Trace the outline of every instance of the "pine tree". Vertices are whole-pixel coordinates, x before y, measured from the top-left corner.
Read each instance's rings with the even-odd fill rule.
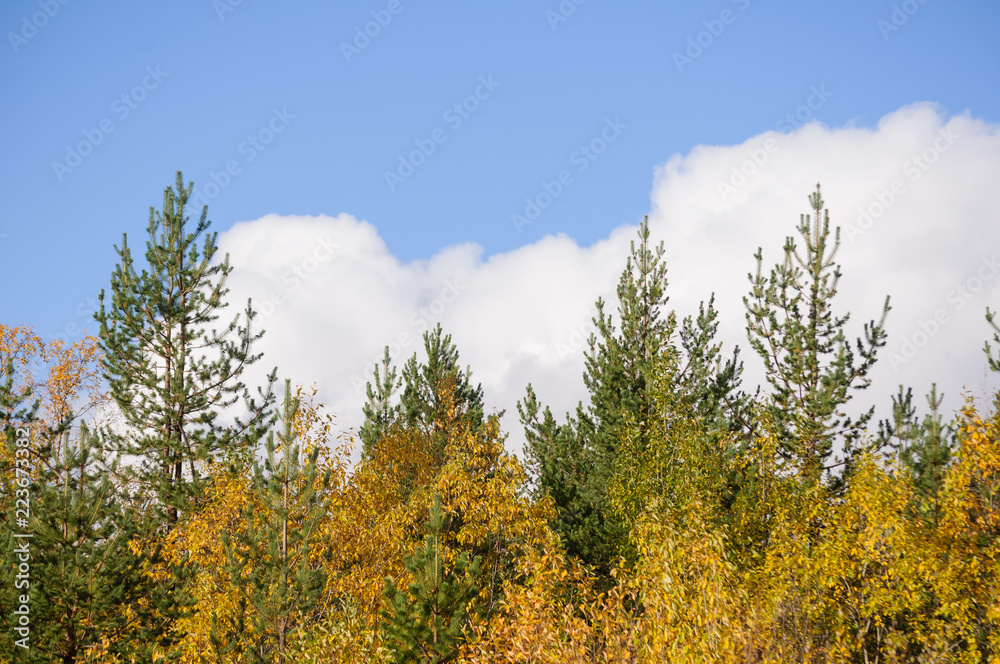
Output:
[[[368,382],[366,389],[368,402],[363,406],[364,423],[358,431],[362,444],[362,458],[370,458],[375,447],[389,432],[393,424],[399,421],[401,410],[399,404],[392,405],[391,400],[402,383],[402,379],[397,377],[397,371],[392,365],[388,346],[386,346],[382,363],[382,374],[379,373],[379,365],[375,365],[374,375],[375,388]]]
[[[864,339],[856,340],[857,358],[843,332],[850,315],[835,316],[832,307],[841,274],[839,265],[833,262],[841,242],[839,226],[831,242],[829,218],[817,184],[816,192],[808,197],[814,214],[802,214],[797,229],[805,245],[805,252],[801,254],[792,237],[788,237],[784,249],[784,259],[765,277],[762,271],[762,251],[758,248],[756,274],[748,275],[752,287],[750,295],[744,298],[750,345],[764,361],[767,379],[772,389],[767,408],[776,426],[782,455],[796,462],[807,476],[819,478],[824,471],[846,464],[848,472],[856,449],[874,411],[873,407],[856,418],[846,415],[843,408],[856,391],[865,389],[871,383],[868,374],[875,362],[878,349],[885,345],[885,320],[890,308],[887,296],[879,322],[872,321],[864,326]],[[843,445],[844,460],[839,463],[827,463],[837,444]]]
[[[18,550],[28,543],[31,571],[21,588],[9,583],[0,592],[0,623],[4,628],[0,643],[0,659],[30,662],[80,662],[103,640],[107,654],[150,661],[155,651],[168,649],[176,639],[170,622],[186,615],[190,605],[189,599],[145,574],[147,568],[164,563],[160,547],[134,551],[129,542],[148,531],[143,513],[119,478],[118,460],[104,453],[100,439],[82,423],[75,438],[71,437],[72,412],[66,412],[52,427],[37,418],[40,401],[25,405],[32,395],[30,388],[14,388],[14,365],[10,361],[0,387],[0,410],[3,414],[3,433],[9,456],[0,463],[2,478],[15,478],[14,466],[6,459],[27,461],[28,486],[3,484],[6,529],[0,563],[8,570],[22,562]],[[29,598],[31,630],[29,651],[15,646],[14,625],[8,621],[24,595]],[[15,498],[27,499],[28,521],[16,529]],[[15,539],[14,532],[30,534],[30,539]],[[184,570],[173,570],[179,578],[185,578]]]
[[[912,389],[907,388],[905,394],[901,385],[897,396],[893,397],[893,420],[880,422],[880,438],[882,442],[895,450],[903,467],[912,475],[915,491],[915,508],[936,526],[940,515],[939,496],[953,453],[957,446],[957,437],[955,429],[944,422],[940,409],[944,394],[938,395],[935,382],[926,396],[929,410],[921,421],[916,416],[916,408],[912,404]]]
[[[904,393],[904,386],[900,384],[897,395],[892,397],[892,419],[879,421],[879,435],[880,445],[888,447],[896,451],[902,450],[911,441],[918,437],[919,429],[917,418],[915,417],[916,409],[912,402],[913,397],[912,388],[907,388]]]
[[[152,661],[155,652],[166,650],[177,640],[170,623],[188,615],[192,600],[174,592],[170,584],[154,580],[145,570],[164,562],[160,548],[135,549],[129,544],[147,531],[146,516],[136,507],[126,487],[114,479],[119,475],[118,459],[103,456],[100,441],[83,424],[74,440],[67,431],[56,446],[44,441],[41,452],[51,463],[39,465],[34,491],[36,504],[32,543],[35,548],[32,565],[36,631],[33,640],[37,652],[46,654],[38,661],[51,661],[53,656],[66,663],[84,661],[88,649],[106,640],[108,655]],[[183,577],[183,570],[173,570]]]
[[[524,429],[526,440],[525,454],[528,468],[532,475],[535,497],[549,496],[557,508],[555,521],[551,525],[562,538],[569,553],[591,564],[599,564],[602,559],[610,559],[610,553],[604,550],[604,543],[610,541],[604,526],[604,513],[592,496],[593,486],[590,478],[594,475],[595,457],[580,429],[579,422],[583,415],[582,403],[578,405],[576,419],[567,413],[565,423],[559,423],[548,406],[543,409],[531,384],[528,384],[524,399],[517,404],[520,421]]]
[[[321,476],[318,463],[318,449],[302,450],[296,440],[295,422],[300,400],[292,396],[290,383],[287,379],[277,440],[271,431],[265,443],[266,459],[263,464],[254,462],[252,486],[254,496],[243,515],[245,527],[223,539],[231,582],[240,590],[241,609],[235,620],[221,625],[216,615],[212,636],[213,645],[219,658],[243,642],[246,661],[255,664],[286,663],[292,634],[309,623],[322,599],[327,575],[314,553],[323,549],[327,541],[318,531],[319,522],[326,516],[329,500],[324,494],[330,483],[329,471]],[[244,643],[246,633],[253,637]]]
[[[984,345],[984,351],[987,355],[988,365],[991,371],[1000,373],[1000,349],[998,349],[998,354],[994,356],[992,347],[988,341]],[[1000,327],[995,320],[996,313],[987,308],[986,313],[986,320],[993,330],[993,342],[1000,346]],[[994,402],[993,407],[996,412],[1000,412],[1000,391],[994,395]]]
[[[375,389],[370,382],[367,386],[368,402],[364,409],[365,421],[359,431],[363,442],[363,457],[369,458],[377,442],[394,426],[424,435],[438,466],[443,464],[448,435],[446,422],[456,426],[468,425],[472,430],[478,430],[483,424],[484,411],[482,386],[471,384],[471,368],[461,369],[459,363],[459,352],[439,323],[434,330],[425,332],[423,338],[427,362],[419,362],[415,352],[403,368],[402,375],[398,380],[386,347],[381,376],[377,365],[375,371]],[[389,403],[399,386],[403,387],[400,402],[394,406]]]
[[[156,493],[169,525],[202,494],[203,478],[198,465],[215,460],[240,441],[253,438],[252,432],[266,428],[273,419],[271,387],[260,393],[260,404],[253,400],[240,378],[244,370],[262,357],[251,349],[264,333],[251,331],[255,313],[248,301],[242,323],[239,315],[221,330],[211,327],[227,304],[225,282],[232,269],[227,259],[212,265],[216,250],[216,233],[208,233],[207,205],[192,233],[185,213],[194,183],[184,188],[181,172],[177,172],[176,189],[166,188],[161,212],[150,209],[145,259],[149,267],[139,272],[124,234],[121,248],[116,248],[120,261],[111,277],[111,303],[107,309],[103,290],[100,295],[100,309],[94,316],[99,323],[106,378],[112,395],[131,431],[125,436],[110,435],[120,454],[138,457],[142,463],[140,480]],[[221,410],[234,405],[242,395],[249,417],[228,428],[216,421]],[[205,236],[200,251],[197,241]]]
[[[988,365],[991,370],[995,372],[1000,372],[1000,354],[996,357],[993,356],[993,350],[989,342],[985,342],[984,351],[988,358]],[[986,313],[986,318],[987,322],[994,331],[993,342],[1000,345],[1000,326],[994,321],[996,313],[987,308]]]
[[[37,591],[25,586],[25,581],[14,576],[19,563],[17,550],[23,547],[25,538],[16,536],[25,534],[26,527],[15,527],[18,517],[17,508],[26,508],[31,516],[31,501],[30,470],[38,461],[38,455],[29,447],[24,447],[29,439],[22,435],[36,422],[40,400],[29,401],[33,395],[29,386],[21,387],[15,385],[15,365],[12,357],[8,356],[0,382],[0,412],[4,449],[0,461],[0,481],[4,529],[0,541],[0,564],[8,573],[8,582],[0,586],[0,654],[12,662],[16,651],[21,650],[14,642],[24,637],[13,630],[19,626],[19,617],[13,613],[24,604],[20,600],[26,589],[30,592],[29,612],[37,605]],[[17,503],[18,498],[29,503]],[[36,549],[29,541],[29,549]]]
[[[13,445],[16,438],[16,427],[27,425],[36,421],[40,400],[29,402],[32,396],[30,385],[20,388],[15,387],[15,368],[13,358],[8,358],[0,383],[0,423],[6,444],[13,450]]]
[[[407,591],[399,589],[390,578],[386,578],[384,595],[388,608],[383,611],[383,630],[392,648],[396,664],[442,664],[456,660],[463,637],[462,632],[468,613],[468,606],[478,592],[476,580],[480,573],[480,560],[478,556],[470,563],[466,551],[461,554],[449,565],[443,539],[449,525],[441,506],[441,497],[436,493],[429,517],[424,545],[405,560],[406,567],[414,578]]]
[[[741,389],[743,365],[739,358],[739,347],[734,347],[731,357],[723,359],[722,344],[714,342],[718,327],[718,312],[714,307],[714,293],[706,304],[701,302],[697,318],[687,317],[682,321],[679,337],[682,361],[670,368],[677,388],[674,393],[675,399],[685,406],[693,416],[699,418],[705,423],[707,431],[717,436],[738,431],[751,434],[755,429],[749,398]]]
[[[591,334],[583,379],[591,397],[589,410],[579,403],[575,418],[567,414],[565,424],[558,424],[548,408],[542,411],[531,384],[518,408],[528,444],[526,455],[535,473],[538,493],[551,496],[559,512],[554,527],[562,536],[570,553],[595,566],[598,573],[608,578],[628,525],[613,513],[608,492],[620,467],[620,443],[631,434],[639,462],[649,447],[650,418],[672,417],[671,409],[712,420],[708,428],[722,432],[741,426],[745,399],[738,389],[742,367],[736,350],[728,361],[722,362],[721,346],[713,341],[717,328],[714,298],[700,308],[697,318],[686,317],[678,328],[675,312],[668,310],[667,283],[663,242],[653,251],[649,244],[648,218],[638,228],[639,245],[633,241],[617,289],[620,332],[615,326],[602,298],[596,302],[597,315],[593,320],[599,336]],[[665,357],[678,396],[672,404],[657,403],[650,391],[654,372],[658,370]]]
[[[435,454],[443,461],[446,433],[442,427],[443,423],[451,419],[468,424],[474,431],[483,425],[483,391],[480,384],[473,388],[471,384],[471,370],[468,366],[464,371],[460,368],[458,348],[452,343],[450,334],[445,335],[439,322],[434,330],[425,332],[423,336],[427,363],[418,363],[416,353],[409,359],[403,369],[402,375],[404,387],[400,403],[402,419],[407,427],[417,429],[431,437]],[[446,390],[450,395],[445,398]],[[454,417],[450,412],[454,408]]]

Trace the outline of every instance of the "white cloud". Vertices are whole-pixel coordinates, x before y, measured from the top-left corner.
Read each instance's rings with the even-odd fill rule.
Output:
[[[770,131],[736,146],[697,146],[687,156],[675,155],[655,171],[650,218],[653,239],[667,244],[671,302],[681,316],[696,311],[699,302],[715,291],[723,341],[741,346],[749,384],[761,379],[760,362],[746,347],[743,297],[757,246],[763,247],[765,270],[779,259],[782,245],[808,207],[806,197],[820,181],[832,224],[842,226],[840,311],[851,311],[854,332],[879,313],[886,293],[892,295],[888,345],[883,351],[870,392],[882,415],[899,382],[913,387],[919,399],[933,380],[948,396],[946,407],[958,407],[963,385],[981,393],[985,362],[981,349],[989,331],[982,317],[986,306],[1000,308],[1000,274],[991,262],[1000,257],[1000,227],[991,194],[1000,173],[999,128],[963,115],[947,118],[933,105],[919,103],[884,117],[876,128],[828,128],[813,122],[788,135]],[[364,385],[385,344],[392,344],[395,364],[422,350],[421,334],[439,319],[484,388],[488,410],[504,409],[510,447],[519,449],[524,438],[514,408],[529,381],[559,416],[584,398],[582,341],[588,334],[597,296],[614,303],[614,289],[636,228],[624,225],[591,247],[582,248],[565,235],[547,237],[513,251],[483,259],[480,246],[469,244],[445,248],[429,260],[402,263],[391,255],[372,224],[343,213],[336,217],[269,216],[237,225],[219,237],[235,268],[230,280],[234,303],[252,297],[263,316],[265,362],[300,384],[316,383],[343,428],[360,426]],[[936,315],[947,320],[933,335],[922,336],[921,324]],[[905,358],[904,339],[914,345],[913,359]],[[889,352],[906,362],[890,362]]]

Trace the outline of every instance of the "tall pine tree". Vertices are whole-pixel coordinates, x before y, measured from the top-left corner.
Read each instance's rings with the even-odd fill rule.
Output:
[[[170,621],[186,615],[189,605],[185,596],[147,574],[147,568],[164,563],[160,547],[136,549],[129,545],[147,531],[146,517],[120,477],[117,459],[104,454],[100,439],[82,423],[75,438],[69,429],[76,416],[69,410],[55,413],[54,424],[38,418],[39,399],[28,405],[32,389],[15,385],[13,361],[9,361],[0,384],[0,411],[7,455],[0,455],[0,472],[5,526],[0,563],[9,570],[24,562],[22,548],[28,548],[30,573],[0,590],[0,660],[32,662],[81,662],[100,651],[112,656],[150,661],[156,651],[164,652],[177,640]],[[28,650],[14,644],[18,636],[9,620],[26,596],[29,609],[30,633]],[[14,507],[23,507],[28,519],[20,521]],[[183,570],[173,570],[181,578]]]
[[[986,313],[986,319],[993,332],[993,342],[998,345],[998,354],[994,356],[992,347],[989,342],[985,343],[984,348],[988,361],[988,365],[991,371],[1000,373],[1000,327],[995,320],[996,313],[987,308]],[[994,397],[994,410],[1000,413],[1000,392],[997,392]]]
[[[402,383],[402,379],[398,377],[396,369],[391,365],[390,348],[386,345],[380,373],[378,364],[375,368],[375,387],[369,382],[366,387],[367,401],[363,407],[364,422],[358,431],[362,444],[362,458],[369,458],[376,445],[388,434],[393,424],[398,422],[401,410],[400,405],[392,403],[393,398]]]
[[[985,342],[984,351],[988,358],[988,365],[991,370],[995,372],[1000,372],[1000,354],[996,357],[994,357],[992,348],[989,342]],[[993,342],[1000,346],[1000,327],[995,320],[996,313],[987,308],[986,313],[986,318],[987,322],[991,327],[994,333]]]
[[[856,339],[856,355],[844,332],[850,314],[834,315],[833,303],[841,275],[835,257],[840,245],[839,226],[832,238],[829,218],[817,184],[816,192],[808,196],[813,215],[803,214],[797,229],[804,244],[802,252],[791,236],[786,239],[783,258],[766,277],[762,270],[762,251],[758,248],[756,274],[750,274],[751,292],[744,300],[750,345],[764,361],[767,380],[771,387],[767,408],[776,426],[782,455],[798,464],[803,473],[817,479],[825,472],[840,465],[850,466],[875,407],[853,418],[843,409],[855,392],[871,384],[868,375],[875,362],[878,349],[886,344],[885,320],[890,308],[887,296],[879,322],[872,321],[864,326],[864,339]],[[834,463],[830,458],[838,444],[843,447],[844,460]]]
[[[187,206],[194,183],[184,187],[181,172],[177,173],[176,188],[166,188],[161,212],[150,208],[145,269],[139,270],[125,237],[117,251],[120,261],[112,275],[110,304],[100,292],[100,310],[96,313],[104,359],[104,375],[129,430],[125,436],[107,432],[118,453],[141,459],[140,481],[155,493],[169,525],[202,494],[203,474],[198,465],[218,459],[240,441],[253,437],[253,432],[265,429],[273,421],[271,385],[254,400],[240,378],[245,370],[262,357],[251,350],[264,332],[253,333],[254,311],[249,302],[242,319],[238,315],[220,330],[212,326],[227,305],[225,280],[232,270],[227,258],[214,264],[217,234],[208,232],[207,205],[193,229],[188,225]],[[242,396],[248,417],[227,428],[216,421],[221,411],[236,404]]]
[[[675,313],[668,309],[666,267],[662,242],[653,250],[649,241],[648,218],[638,228],[638,245],[634,240],[617,288],[619,331],[606,311],[603,299],[596,301],[597,315],[593,320],[598,332],[590,337],[583,380],[591,396],[588,410],[579,403],[575,418],[567,414],[565,424],[558,423],[548,408],[542,409],[531,385],[518,409],[528,445],[526,453],[535,476],[538,493],[552,497],[559,512],[554,526],[571,554],[596,567],[597,572],[609,579],[611,567],[629,526],[613,513],[608,491],[619,468],[620,443],[630,435],[639,451],[649,448],[650,418],[671,416],[663,410],[671,406],[712,420],[708,428],[724,431],[739,427],[745,399],[738,389],[741,371],[737,353],[723,362],[720,345],[713,341],[717,325],[713,299],[701,307],[698,317],[683,319],[679,331]],[[679,396],[675,404],[657,403],[651,392],[653,373],[665,357]]]
[[[300,401],[291,394],[290,380],[286,382],[277,442],[272,431],[265,442],[266,460],[254,463],[252,482],[253,498],[242,515],[246,525],[224,539],[228,573],[241,598],[236,619],[222,624],[215,618],[211,638],[218,657],[242,648],[246,662],[254,664],[283,664],[287,661],[291,637],[316,617],[315,612],[323,596],[327,576],[321,564],[326,555],[316,556],[326,545],[326,538],[319,533],[318,526],[328,509],[329,499],[324,495],[330,481],[329,471],[320,475],[317,450],[303,450],[298,443],[295,423]]]

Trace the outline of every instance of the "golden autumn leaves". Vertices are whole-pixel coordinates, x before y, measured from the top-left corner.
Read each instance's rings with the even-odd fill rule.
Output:
[[[549,525],[554,515],[550,502],[529,498],[523,465],[505,450],[495,417],[475,429],[445,406],[432,429],[445,437],[444,454],[432,453],[428,433],[399,426],[388,432],[363,462],[351,464],[352,440],[335,437],[335,421],[313,394],[302,390],[294,425],[304,455],[318,450],[318,463],[332,478],[322,490],[329,506],[318,525],[322,545],[293,553],[326,573],[318,605],[292,618],[289,662],[390,662],[393,654],[381,626],[386,577],[403,589],[412,581],[403,560],[422,540],[429,507],[437,494],[453,525],[443,540],[446,565],[465,552],[480,556],[482,569],[456,661],[467,663],[714,662],[993,662],[1000,661],[1000,417],[967,406],[957,421],[957,448],[935,499],[934,517],[929,519],[910,475],[894,459],[862,456],[843,491],[815,482],[776,452],[778,443],[766,424],[750,439],[708,437],[697,418],[653,425],[648,450],[626,445],[609,493],[616,511],[627,516],[631,529],[613,573],[617,586],[601,591],[593,574],[568,555]],[[268,515],[248,476],[216,464],[202,510],[163,536],[131,543],[136,549],[163,544],[170,560],[196,566],[194,612],[174,624],[181,662],[244,662],[237,654],[219,661],[212,656],[211,627],[241,611],[239,590],[225,573],[225,536],[246,527],[244,514]],[[32,386],[47,424],[102,403],[96,346],[90,338],[73,345],[45,344],[27,328],[0,327],[0,360],[13,359],[18,386]],[[120,662],[96,642],[77,661]],[[739,477],[741,492],[724,500],[722,477]],[[728,457],[718,451],[727,445],[740,451]],[[121,607],[123,617],[136,616],[133,607]],[[167,575],[163,567],[146,570],[149,575]],[[446,406],[450,386],[440,386]]]

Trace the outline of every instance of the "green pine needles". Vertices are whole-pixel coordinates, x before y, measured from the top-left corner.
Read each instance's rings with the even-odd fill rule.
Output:
[[[398,589],[392,579],[386,578],[384,593],[388,609],[383,611],[383,630],[390,645],[397,664],[443,664],[457,659],[470,603],[478,593],[476,579],[481,573],[479,556],[469,563],[467,552],[462,552],[453,562],[449,562],[443,539],[448,529],[448,522],[441,505],[441,496],[436,494],[430,512],[424,545],[404,561],[414,580],[407,590]]]
[[[247,662],[253,664],[285,664],[292,636],[317,618],[314,614],[324,595],[326,576],[321,563],[328,558],[328,538],[318,531],[318,524],[328,511],[330,472],[320,473],[317,448],[307,452],[298,443],[295,422],[300,400],[291,394],[290,381],[286,381],[277,440],[271,431],[266,440],[264,462],[254,461],[251,485],[251,501],[242,512],[245,527],[223,536],[229,578],[240,594],[240,610],[234,620],[221,621],[215,616],[211,638],[220,662],[230,651],[242,649]]]
[[[929,410],[922,420],[916,418],[916,408],[912,402],[912,389],[908,388],[904,392],[902,384],[892,402],[892,419],[880,422],[880,441],[895,451],[902,465],[912,476],[915,490],[914,507],[936,527],[940,513],[939,494],[954,451],[958,446],[956,429],[944,421],[940,408],[943,401],[943,394],[938,394],[936,384],[932,384],[930,392],[926,396]]]
[[[128,435],[107,434],[119,453],[141,458],[140,482],[154,492],[169,524],[175,524],[180,512],[198,501],[204,486],[202,465],[218,459],[233,446],[267,428],[273,420],[271,388],[259,392],[259,402],[252,398],[241,380],[242,372],[262,357],[251,350],[264,332],[253,333],[254,311],[249,302],[242,318],[237,316],[219,330],[213,325],[227,304],[225,281],[231,270],[228,259],[212,264],[217,250],[215,233],[208,233],[207,205],[193,230],[188,227],[187,206],[194,183],[184,187],[181,172],[177,173],[176,188],[165,189],[162,211],[150,210],[145,258],[147,266],[139,271],[124,235],[121,248],[116,248],[120,261],[112,274],[110,303],[106,303],[104,290],[100,295],[100,310],[95,314],[104,358],[104,377],[130,431]],[[242,397],[249,416],[228,427],[216,422],[220,411],[234,405]]]
[[[634,240],[617,288],[619,330],[601,298],[596,301],[596,335],[591,335],[585,357],[584,382],[590,394],[590,408],[578,405],[575,418],[567,414],[565,424],[558,423],[548,408],[543,410],[532,387],[529,383],[525,399],[517,405],[528,445],[525,451],[537,483],[537,494],[551,496],[558,510],[553,527],[562,536],[568,551],[593,567],[606,585],[612,585],[610,572],[621,551],[628,527],[627,518],[615,513],[608,491],[624,473],[631,473],[657,452],[650,450],[651,423],[658,418],[702,417],[711,431],[724,432],[740,427],[745,416],[745,396],[738,390],[742,368],[736,350],[730,359],[723,358],[721,346],[714,340],[718,325],[713,297],[700,307],[697,318],[686,317],[678,327],[676,312],[668,309],[667,276],[664,243],[651,247],[648,218],[639,227],[637,244]],[[669,402],[657,398],[652,389],[657,371],[669,372],[672,389]],[[627,456],[623,457],[622,441],[628,441]]]
[[[41,630],[36,635],[39,661],[51,661],[50,657],[58,655],[62,662],[83,661],[87,648],[105,638],[112,642],[111,652],[120,657],[148,660],[158,646],[165,646],[177,638],[162,621],[165,616],[174,621],[189,614],[193,603],[189,595],[177,592],[172,584],[153,580],[147,573],[149,566],[165,562],[159,545],[146,550],[134,550],[128,543],[140,539],[150,526],[149,517],[131,508],[132,499],[126,487],[116,480],[119,475],[118,459],[104,459],[98,438],[82,424],[74,440],[67,431],[56,444],[46,443],[42,452],[50,463],[42,464],[33,489],[36,495],[33,545],[35,552],[33,570],[37,575],[33,605],[39,609],[35,619]],[[131,616],[121,608],[130,607]],[[176,570],[183,579],[186,573]]]
[[[790,236],[784,247],[784,258],[765,276],[762,270],[762,252],[758,248],[756,274],[750,274],[751,292],[744,300],[750,345],[763,360],[771,392],[767,408],[777,428],[781,452],[787,459],[795,461],[806,474],[818,478],[822,473],[840,465],[850,466],[875,407],[853,418],[845,413],[844,407],[855,391],[865,389],[871,383],[867,375],[876,362],[877,350],[886,344],[885,320],[890,308],[887,295],[880,320],[864,325],[864,339],[856,339],[856,354],[843,332],[850,315],[836,316],[832,306],[841,274],[839,265],[834,260],[840,245],[839,226],[831,239],[830,221],[818,188],[808,197],[813,214],[802,214],[798,230],[805,247],[801,250]],[[836,444],[842,445],[844,461],[830,463]]]
[[[443,464],[447,440],[446,423],[466,424],[473,430],[478,430],[483,424],[484,412],[482,385],[471,385],[471,368],[462,369],[459,363],[459,354],[450,334],[445,334],[439,322],[433,330],[426,331],[423,336],[426,362],[419,362],[415,353],[407,360],[400,377],[392,364],[387,346],[380,370],[377,364],[374,372],[375,386],[367,384],[367,402],[363,407],[365,421],[359,430],[363,458],[370,458],[376,445],[396,426],[428,436],[430,449],[438,465]],[[403,389],[399,403],[393,404],[392,399],[401,386]]]

